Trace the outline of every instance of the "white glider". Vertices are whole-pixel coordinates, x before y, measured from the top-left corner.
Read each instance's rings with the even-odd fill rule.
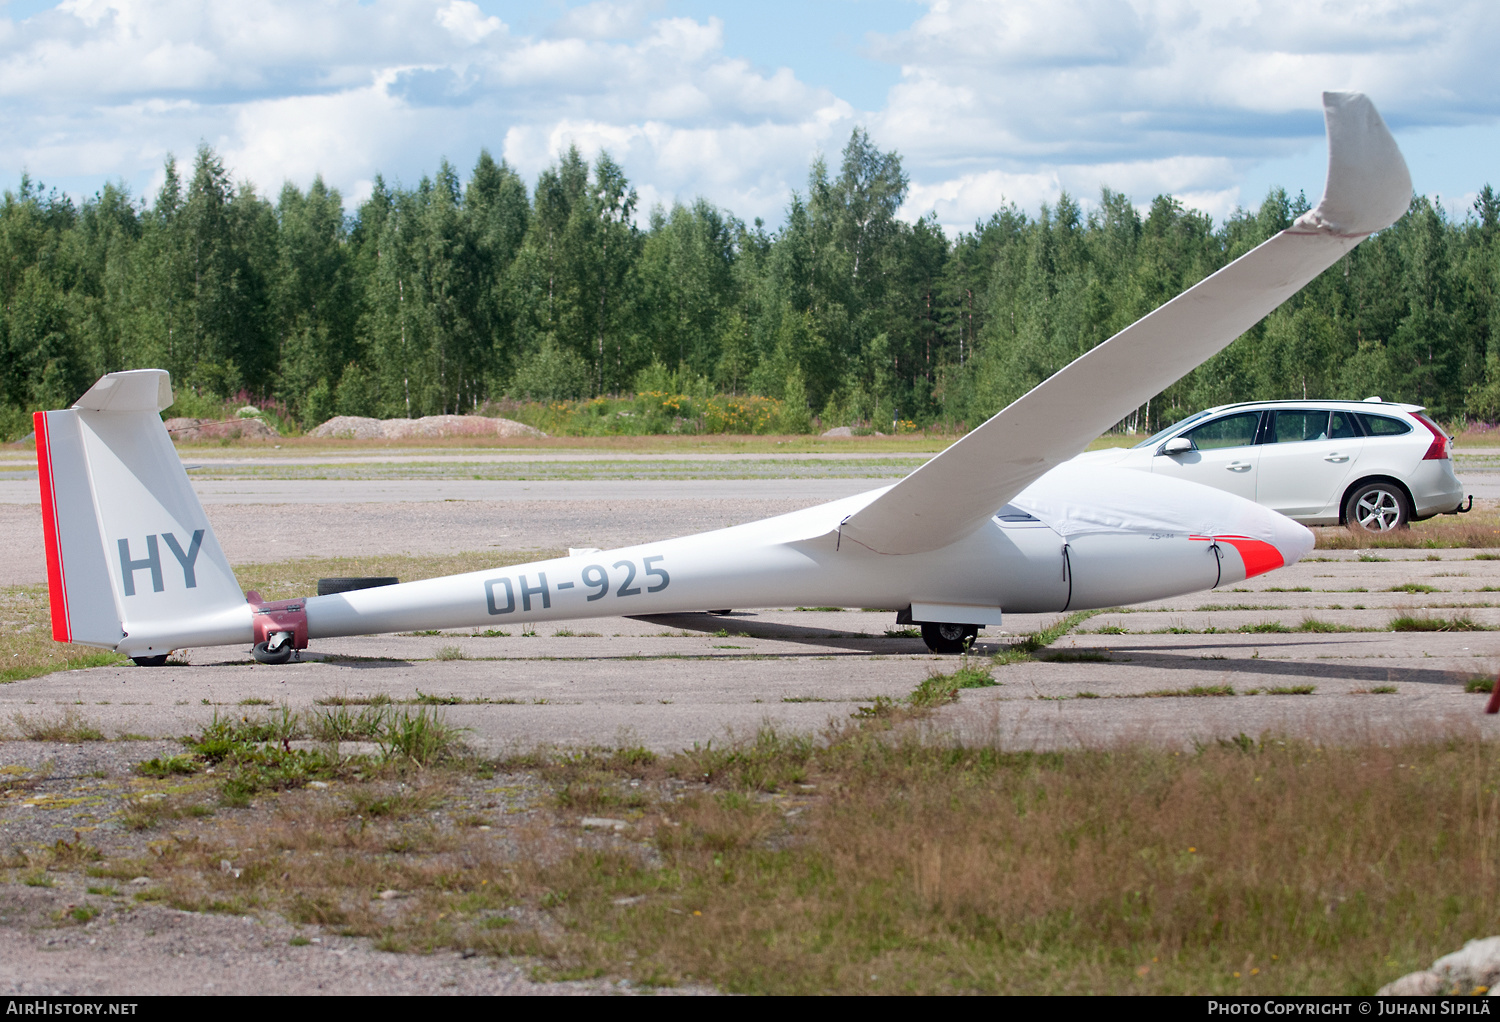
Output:
[[[386,632],[799,604],[884,607],[917,624],[934,650],[957,653],[981,626],[1000,624],[1002,612],[1048,612],[1137,603],[1231,584],[1295,561],[1314,546],[1309,530],[1257,504],[1214,489],[1133,471],[1061,467],[1095,437],[1231,342],[1371,233],[1389,226],[1408,208],[1412,187],[1404,160],[1374,106],[1358,93],[1324,93],[1330,164],[1322,201],[1295,224],[1080,357],[893,486],[759,522],[672,540],[383,587],[269,603],[241,591],[158,415],[173,401],[167,372],[149,369],[106,374],[71,409],[36,413],[36,433],[54,637],[119,651],[147,664],[160,664],[174,648],[250,643],[261,662],[283,662],[314,638]]]

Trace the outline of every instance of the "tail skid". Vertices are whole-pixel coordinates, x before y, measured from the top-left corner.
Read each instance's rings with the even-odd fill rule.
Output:
[[[252,614],[157,413],[171,403],[170,379],[162,369],[106,374],[71,409],[34,414],[54,639],[116,650],[136,657],[159,656],[186,645],[234,643],[250,639]]]

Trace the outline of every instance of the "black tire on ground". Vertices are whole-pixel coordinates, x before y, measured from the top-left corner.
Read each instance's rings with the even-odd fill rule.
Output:
[[[398,584],[400,579],[396,577],[332,577],[318,579],[317,593],[321,596],[370,588]]]
[[[140,667],[161,667],[166,665],[169,653],[155,656],[140,656],[131,658],[136,665]]]
[[[1375,481],[1358,486],[1350,494],[1345,505],[1345,523],[1351,530],[1369,533],[1385,533],[1406,527],[1410,518],[1410,508],[1408,500],[1401,487],[1391,482]]]
[[[291,658],[294,652],[291,641],[287,639],[279,648],[274,651],[269,650],[266,643],[255,644],[252,649],[252,656],[259,663],[267,665],[278,665],[287,663]]]
[[[942,654],[959,654],[965,652],[977,636],[978,627],[973,625],[940,623],[921,623],[921,629],[923,640],[932,652]]]

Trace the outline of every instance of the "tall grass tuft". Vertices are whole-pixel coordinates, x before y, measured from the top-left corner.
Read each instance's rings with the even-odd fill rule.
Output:
[[[1447,617],[1443,617],[1425,614],[1401,614],[1393,617],[1390,623],[1390,630],[1400,632],[1427,632],[1478,631],[1487,630],[1485,626],[1474,621],[1469,614],[1465,613]]]
[[[19,712],[13,714],[12,719],[23,737],[32,741],[75,743],[106,740],[105,734],[73,707],[69,706],[56,718],[49,718],[41,714],[34,716]]]
[[[439,711],[423,706],[415,710],[404,709],[388,716],[377,738],[385,758],[407,760],[421,766],[426,766],[462,755],[465,748],[460,736],[469,729],[449,725]]]

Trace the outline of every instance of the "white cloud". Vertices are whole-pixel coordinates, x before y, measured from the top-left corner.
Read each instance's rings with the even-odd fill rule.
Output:
[[[932,0],[909,30],[872,41],[872,53],[900,66],[901,79],[868,123],[880,145],[900,150],[915,182],[907,215],[935,208],[946,225],[965,226],[1001,193],[1030,209],[1064,187],[1086,201],[1104,183],[1143,202],[1169,191],[1221,217],[1241,201],[1237,182],[1259,161],[1307,150],[1323,134],[1318,95],[1324,89],[1358,89],[1370,94],[1394,128],[1493,121],[1500,116],[1500,69],[1489,52],[1500,33],[1500,7],[1470,0],[1441,5],[1425,0],[1258,0],[1235,4],[1156,0]],[[1314,201],[1322,178],[1287,185],[1307,188]]]
[[[155,186],[167,151],[188,159],[200,141],[215,146],[235,175],[273,196],[285,179],[306,186],[317,173],[350,196],[368,194],[375,173],[412,183],[446,154],[464,167],[486,145],[531,178],[575,141],[591,155],[607,147],[652,200],[690,199],[702,192],[742,214],[776,219],[814,152],[840,142],[854,111],[829,91],[808,86],[786,67],[763,71],[726,51],[722,21],[656,16],[651,2],[597,3],[558,12],[556,21],[525,36],[471,0],[253,0],[207,5],[191,0],[69,0],[25,20],[0,19],[0,169],[67,181],[122,177],[143,191]]]
[[[452,0],[447,5],[439,9],[436,16],[438,23],[458,38],[468,43],[476,43],[495,32],[505,29],[504,23],[497,17],[492,16],[486,17],[477,5],[467,0]]]
[[[282,0],[67,0],[32,17],[0,19],[0,170],[95,187],[103,178],[123,178],[143,190],[157,181],[165,152],[187,158],[201,140],[217,147],[234,173],[273,195],[286,178],[305,186],[318,172],[350,197],[368,194],[375,173],[412,183],[445,155],[464,168],[485,145],[531,178],[574,142],[590,155],[608,148],[639,188],[643,205],[703,194],[740,215],[779,222],[791,189],[802,187],[810,158],[821,150],[834,162],[855,122],[866,126],[879,147],[901,151],[913,183],[905,216],[936,209],[945,225],[967,227],[1008,200],[1033,210],[1065,188],[1087,204],[1107,184],[1143,203],[1168,190],[1222,217],[1238,202],[1247,167],[1310,150],[1322,132],[1316,97],[1323,87],[1365,89],[1397,129],[1494,121],[1500,114],[1500,72],[1488,51],[1500,32],[1500,8],[1470,0],[1249,0],[1235,5],[1194,0],[926,0],[905,32],[865,40],[870,58],[899,66],[900,77],[878,110],[860,111],[795,68],[758,66],[717,19],[663,16],[656,0],[612,0],[543,10],[553,21],[505,23],[478,0]]]

